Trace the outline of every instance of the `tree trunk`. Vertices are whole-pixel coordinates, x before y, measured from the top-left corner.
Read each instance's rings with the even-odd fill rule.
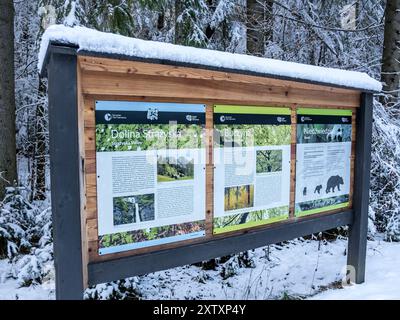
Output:
[[[390,95],[390,101],[395,102],[399,96],[400,66],[400,24],[400,0],[388,0],[386,5],[385,14],[384,41],[384,45],[382,59],[381,80],[383,83],[383,90]]]
[[[15,109],[15,94],[14,71],[14,9],[12,0],[0,0],[0,65],[0,200],[4,195],[5,187],[13,184],[17,179],[16,154]]]
[[[46,116],[45,107],[43,104],[39,104],[36,109],[36,117],[35,140],[35,178],[35,182],[34,196],[33,200],[45,200],[45,191],[46,183],[45,185],[46,169],[46,129],[45,120]],[[46,93],[45,84],[41,78],[39,81],[39,92],[40,96],[44,96]]]
[[[164,28],[165,22],[165,17],[164,13],[159,13],[157,21],[157,28],[158,30],[162,30]]]
[[[185,32],[183,23],[178,23],[178,19],[181,14],[182,14],[184,7],[184,1],[181,1],[175,0],[175,13],[174,11],[175,19],[175,44],[185,44]]]
[[[252,55],[260,56],[264,56],[265,52],[265,44],[270,41],[272,41],[273,29],[273,18],[272,16],[273,0],[247,0],[247,14],[246,21],[247,35],[246,39],[247,45],[247,52]]]
[[[273,41],[273,27],[274,23],[273,14],[273,6],[274,0],[266,0],[264,3],[264,29],[263,27],[264,35],[264,40],[266,44]]]
[[[262,27],[264,20],[264,6],[260,2],[260,0],[247,0],[247,17],[246,21],[247,35],[246,33],[247,50],[249,54],[259,56],[264,56],[264,33]]]

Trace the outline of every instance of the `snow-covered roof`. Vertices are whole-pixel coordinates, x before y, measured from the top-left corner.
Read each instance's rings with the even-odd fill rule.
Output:
[[[381,91],[382,87],[381,83],[364,73],[309,65],[272,59],[262,58],[248,55],[231,53],[197,48],[152,41],[147,41],[99,31],[79,26],[69,27],[62,25],[53,25],[46,30],[42,38],[39,54],[38,69],[42,70],[43,65],[49,44],[53,42],[77,47],[77,51],[93,52],[99,54],[113,54],[142,59],[157,60],[174,63],[185,64],[189,66],[202,66],[215,69],[243,72],[247,72],[268,77],[275,77],[294,81],[313,82],[329,85],[353,88],[366,91]]]

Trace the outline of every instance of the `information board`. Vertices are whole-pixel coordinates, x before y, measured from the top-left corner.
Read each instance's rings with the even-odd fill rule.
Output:
[[[97,181],[98,235],[100,255],[185,240],[205,236],[205,149],[204,145],[205,115],[205,106],[197,104],[156,103],[116,101],[97,101],[95,113],[96,121],[96,159]]]
[[[317,213],[345,207],[349,205],[351,149],[352,123],[352,111],[348,110],[299,108],[297,112],[296,185],[296,192],[295,215],[299,216]]]
[[[214,110],[214,208],[213,233],[217,234],[266,224],[287,219],[289,211],[290,173],[291,113],[290,108],[239,106],[215,105]]]

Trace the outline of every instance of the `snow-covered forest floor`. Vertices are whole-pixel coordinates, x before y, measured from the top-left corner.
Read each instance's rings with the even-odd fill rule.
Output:
[[[345,272],[347,240],[339,239],[331,242],[314,240],[300,240],[285,243],[281,246],[276,245],[264,248],[257,249],[250,253],[249,258],[251,267],[239,267],[237,256],[217,266],[215,270],[205,270],[197,266],[185,266],[133,278],[129,285],[134,296],[143,299],[305,299],[400,299],[400,243],[391,243],[377,240],[368,242],[366,283],[359,285],[342,286],[342,280]],[[48,278],[40,285],[25,287],[19,287],[15,280],[2,279],[0,283],[0,299],[54,299],[54,274],[52,271]],[[112,290],[112,285],[98,285],[96,291],[100,294],[100,298],[108,298]],[[9,267],[7,260],[0,260],[0,274],[6,274]]]

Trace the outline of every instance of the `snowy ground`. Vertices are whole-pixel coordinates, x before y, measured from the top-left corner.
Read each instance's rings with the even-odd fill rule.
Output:
[[[366,280],[365,284],[348,286],[341,290],[329,290],[315,296],[314,299],[355,300],[367,299],[371,300],[390,299],[400,299],[400,243],[374,242],[369,242],[366,272]]]
[[[0,300],[39,300],[54,299],[54,278],[45,282],[41,285],[37,285],[26,287],[19,288],[16,280],[4,279],[5,275],[9,272],[10,268],[8,264],[7,260],[0,260]]]
[[[289,242],[283,246],[271,246],[269,256],[265,248],[256,250],[251,254],[255,268],[236,268],[234,260],[224,265],[230,265],[236,274],[226,279],[222,277],[220,273],[222,266],[215,270],[205,271],[195,266],[186,266],[155,273],[136,278],[136,286],[138,291],[143,299],[282,299],[286,298],[337,299],[400,299],[400,244],[375,241],[368,243],[367,278],[366,284],[349,286],[341,290],[341,281],[344,273],[346,261],[346,241],[322,242],[305,240]],[[4,259],[0,263],[0,299],[54,299],[54,283],[51,279],[41,285],[25,288],[19,288],[14,280],[1,279],[8,269],[8,263]]]

